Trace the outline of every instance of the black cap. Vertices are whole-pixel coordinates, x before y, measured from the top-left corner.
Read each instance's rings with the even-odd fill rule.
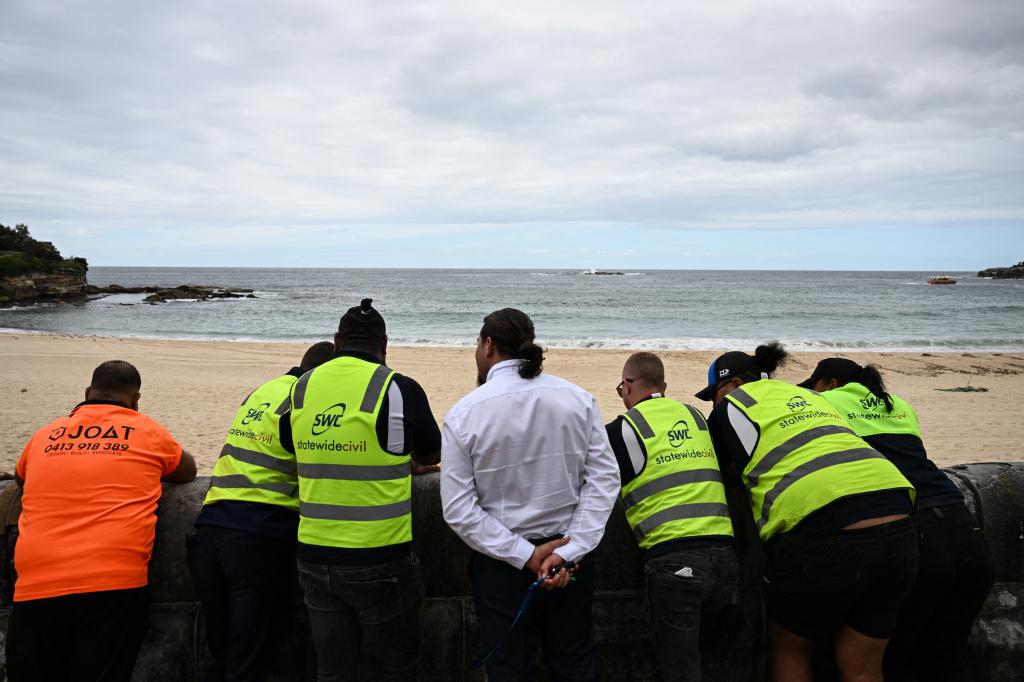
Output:
[[[386,327],[384,319],[372,306],[372,298],[363,298],[359,306],[352,307],[341,317],[338,329],[338,333],[341,338],[348,341],[359,340],[366,340],[375,341],[383,339],[386,334]]]
[[[763,378],[761,369],[755,362],[755,358],[741,351],[730,351],[720,356],[710,364],[708,372],[708,386],[695,394],[696,398],[707,401],[712,401],[716,391],[721,384],[733,378],[742,376]]]
[[[843,384],[856,380],[863,369],[861,365],[849,359],[836,357],[822,359],[817,365],[808,379],[796,385],[805,388],[811,389],[818,379],[824,378],[828,379],[834,378]]]

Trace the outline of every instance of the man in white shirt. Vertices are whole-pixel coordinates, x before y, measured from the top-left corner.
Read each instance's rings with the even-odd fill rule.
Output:
[[[594,397],[566,380],[542,374],[543,350],[534,343],[534,326],[528,315],[508,307],[485,317],[476,351],[479,387],[459,401],[447,415],[442,432],[441,496],[445,520],[473,551],[470,574],[483,654],[500,644],[486,662],[490,682],[529,679],[537,648],[540,644],[553,680],[596,680],[591,617],[593,578],[590,554],[598,545],[619,489],[618,468]],[[529,584],[567,561],[577,565],[571,584],[566,570],[545,582],[549,591],[537,593],[519,623],[509,631]]]

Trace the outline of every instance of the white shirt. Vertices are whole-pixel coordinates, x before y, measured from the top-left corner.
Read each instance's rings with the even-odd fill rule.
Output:
[[[595,399],[587,392],[566,380],[543,374],[527,380],[518,376],[519,359],[496,363],[489,372],[485,383],[456,403],[446,417],[442,432],[441,497],[445,521],[472,549],[521,569],[535,550],[529,540],[564,534],[571,540],[555,551],[566,561],[577,560],[597,547],[620,487],[618,470]]]

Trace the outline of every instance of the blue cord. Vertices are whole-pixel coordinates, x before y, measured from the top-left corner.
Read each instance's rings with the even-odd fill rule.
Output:
[[[477,659],[473,662],[473,667],[476,668],[484,665],[489,658],[496,652],[507,639],[509,635],[527,611],[533,595],[537,588],[544,584],[546,578],[538,578],[531,583],[509,628],[506,632],[491,649],[486,655]],[[559,573],[562,569],[570,570],[577,565],[573,560],[552,568],[547,577],[553,577]]]

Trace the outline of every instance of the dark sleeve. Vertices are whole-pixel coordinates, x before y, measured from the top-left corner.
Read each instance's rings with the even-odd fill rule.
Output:
[[[624,420],[624,416],[620,416],[606,425],[606,431],[619,468],[620,474],[621,484],[625,485],[631,481],[637,476],[624,441],[622,435],[622,424]]]
[[[721,471],[725,474],[731,470],[735,473],[742,471],[745,467],[749,458],[739,438],[729,421],[727,411],[728,401],[723,401],[712,410],[707,422]]]
[[[437,464],[440,460],[441,438],[440,430],[431,410],[426,394],[417,381],[400,374],[396,374],[394,380],[402,392],[406,442],[407,448],[416,462],[423,465]],[[387,411],[382,409],[382,415],[386,417]]]
[[[290,410],[282,415],[279,421],[279,441],[284,450],[294,455],[295,453],[290,422]]]

